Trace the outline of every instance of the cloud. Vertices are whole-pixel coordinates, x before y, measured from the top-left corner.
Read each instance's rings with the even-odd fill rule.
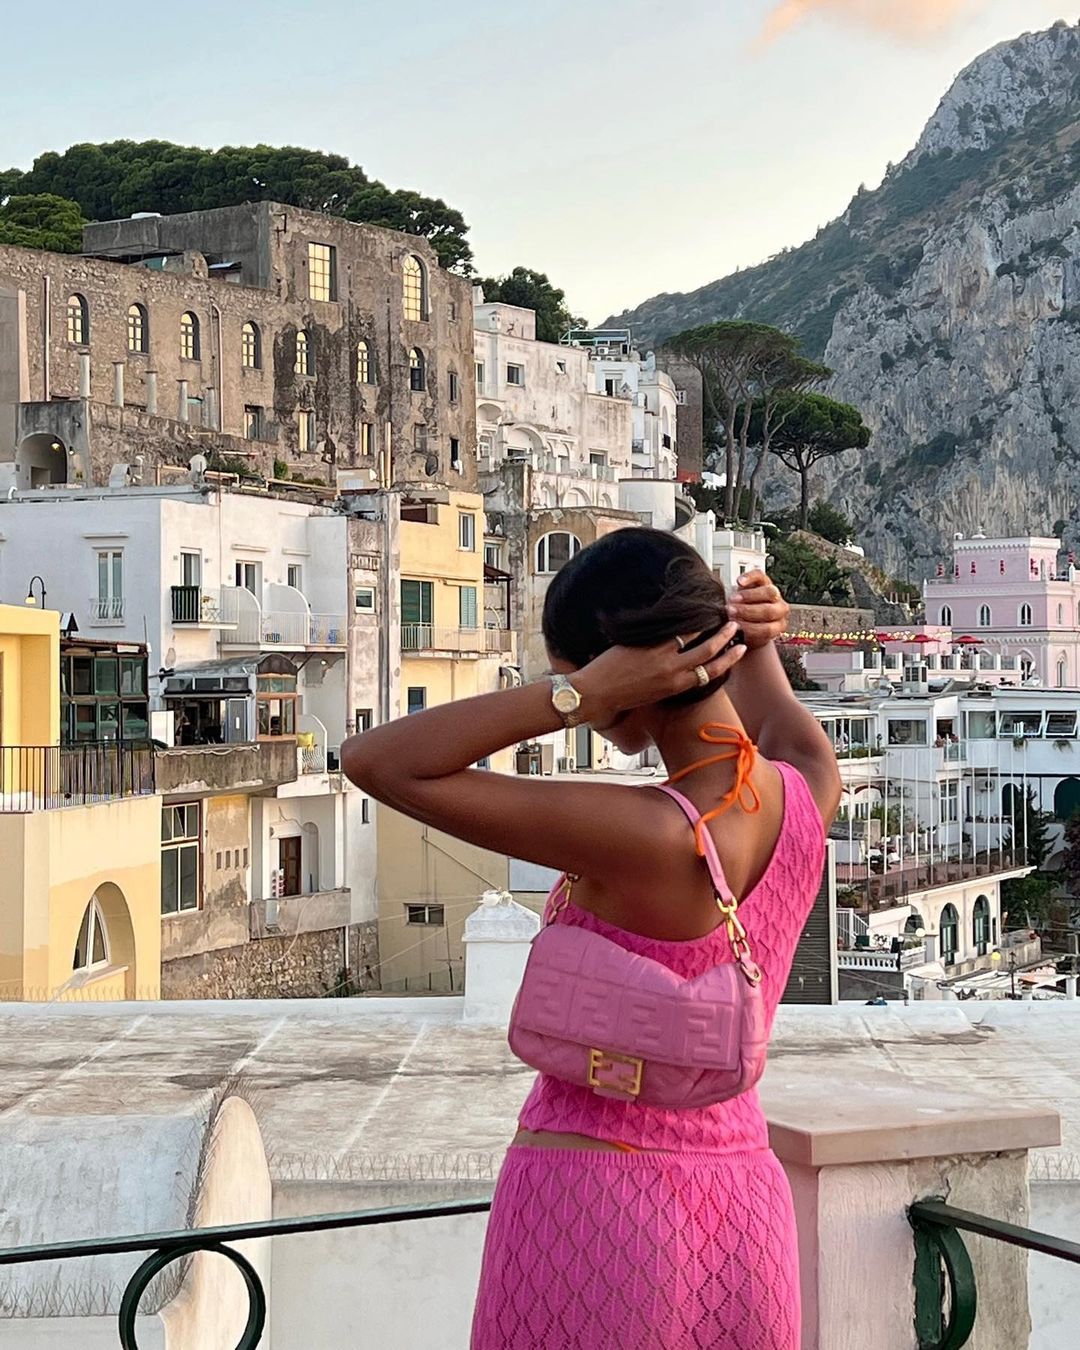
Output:
[[[913,41],[922,41],[950,28],[965,12],[984,5],[987,0],[780,0],[767,18],[759,40],[762,45],[771,42],[808,17],[820,14]]]

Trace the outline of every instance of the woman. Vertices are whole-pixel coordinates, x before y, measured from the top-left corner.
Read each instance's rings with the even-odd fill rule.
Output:
[[[390,806],[475,844],[566,872],[549,903],[548,919],[602,935],[691,979],[733,957],[710,875],[695,846],[695,832],[711,834],[760,970],[769,1024],[788,976],[796,942],[821,881],[824,831],[840,800],[837,768],[828,738],[792,693],[772,642],[784,628],[788,608],[763,573],[747,574],[730,600],[695,551],[668,533],[639,528],[617,532],[583,550],[562,568],[549,587],[542,624],[554,676],[534,684],[444,706],[382,726],[345,744],[342,764],[352,780]],[[473,1350],[691,1350],[798,1350],[798,1282],[791,1196],[782,1169],[768,1148],[766,1125],[754,1090],[704,1109],[660,1110],[541,1074],[527,1100],[494,1196],[473,1329]],[[702,816],[692,831],[680,806],[660,791],[615,783],[549,781],[479,772],[468,767],[496,750],[586,721],[626,754],[656,746],[669,773]]]

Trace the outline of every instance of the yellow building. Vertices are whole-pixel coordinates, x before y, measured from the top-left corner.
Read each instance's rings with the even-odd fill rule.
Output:
[[[119,748],[116,743],[60,746],[59,614],[0,604],[0,888],[0,1000],[158,997],[160,962],[160,797],[154,794],[153,751]]]
[[[401,501],[399,540],[400,602],[400,716],[501,688],[516,677],[515,638],[503,615],[485,605],[484,512],[480,494],[436,488]],[[461,935],[464,921],[485,889],[507,887],[507,857],[472,847],[381,807],[378,816],[378,879],[380,956],[384,988],[460,989],[463,958]],[[513,772],[513,747],[480,766],[500,772]]]

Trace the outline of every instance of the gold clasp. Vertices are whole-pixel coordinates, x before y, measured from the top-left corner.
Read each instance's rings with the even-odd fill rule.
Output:
[[[637,1057],[622,1055],[591,1047],[589,1055],[589,1067],[588,1082],[591,1087],[635,1097],[640,1094],[644,1061]]]

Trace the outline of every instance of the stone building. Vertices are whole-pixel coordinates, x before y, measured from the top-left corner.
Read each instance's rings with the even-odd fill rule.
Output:
[[[674,383],[677,408],[676,433],[678,444],[678,476],[684,480],[699,479],[704,466],[704,403],[701,374],[696,367],[667,351],[661,350],[657,355],[657,365]]]
[[[473,342],[469,283],[443,270],[424,239],[269,202],[168,217],[149,216],[89,225],[82,256],[0,247],[0,468],[19,489],[46,483],[106,483],[114,465],[127,464],[135,481],[153,482],[158,464],[185,464],[197,452],[269,476],[302,477],[334,487],[342,473],[366,483],[445,482],[466,489],[474,482]]]

